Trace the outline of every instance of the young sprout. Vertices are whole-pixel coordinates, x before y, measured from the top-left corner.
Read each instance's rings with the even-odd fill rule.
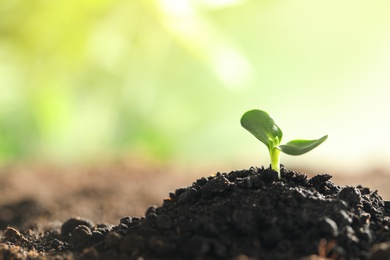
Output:
[[[280,171],[280,152],[282,152],[291,155],[300,155],[310,151],[326,140],[328,136],[326,135],[318,139],[312,140],[307,140],[299,139],[293,140],[283,145],[279,144],[281,143],[283,134],[281,130],[277,125],[269,114],[264,111],[255,109],[246,112],[241,119],[241,125],[258,139],[268,147],[271,161],[271,169],[277,171],[279,179],[281,178]]]

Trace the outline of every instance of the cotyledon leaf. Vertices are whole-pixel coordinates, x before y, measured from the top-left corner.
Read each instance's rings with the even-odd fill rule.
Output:
[[[326,135],[318,139],[312,140],[307,140],[299,139],[293,140],[283,145],[279,145],[278,148],[284,153],[291,155],[300,155],[308,152],[316,147],[322,143],[327,139],[328,135]]]
[[[281,130],[276,124],[272,117],[264,111],[256,109],[245,112],[241,119],[241,125],[247,130],[251,133],[259,140],[267,146],[269,145],[270,141],[277,142],[275,145],[277,145],[281,142],[283,134]]]

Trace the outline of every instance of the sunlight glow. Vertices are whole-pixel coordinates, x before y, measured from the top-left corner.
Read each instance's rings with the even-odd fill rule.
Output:
[[[236,5],[246,2],[246,0],[193,0],[194,4],[202,6],[208,8],[216,8],[214,9],[221,8]]]
[[[196,57],[208,65],[223,85],[230,90],[236,90],[241,89],[247,85],[252,78],[252,69],[250,64],[244,55],[238,50],[230,45],[230,41],[207,21],[200,13],[195,10],[190,0],[166,0],[154,2],[160,8],[161,21],[169,32]],[[221,4],[233,3],[233,1],[224,1],[218,0],[217,2]]]
[[[218,51],[214,56],[214,64],[216,73],[225,86],[231,90],[237,90],[245,88],[249,84],[252,77],[252,68],[245,56],[243,55],[233,48],[226,48]]]
[[[161,0],[157,2],[159,2],[162,9],[167,13],[171,15],[179,16],[183,16],[192,15],[193,13],[193,7],[190,1],[188,0]]]

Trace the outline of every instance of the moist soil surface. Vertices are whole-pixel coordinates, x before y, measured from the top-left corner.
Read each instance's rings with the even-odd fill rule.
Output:
[[[390,202],[383,200],[378,191],[362,186],[339,186],[333,183],[331,175],[319,174],[309,178],[306,174],[281,168],[281,180],[274,171],[262,167],[216,174],[208,177],[202,177],[193,182],[191,186],[178,187],[165,198],[161,206],[149,206],[141,217],[123,215],[117,218],[115,223],[93,223],[93,213],[105,216],[103,212],[109,211],[111,202],[103,199],[109,196],[127,196],[123,194],[104,193],[104,189],[81,190],[102,202],[100,212],[94,208],[85,216],[63,219],[34,199],[26,199],[3,205],[0,209],[0,226],[3,231],[0,235],[0,259],[194,259],[371,259],[390,259]],[[58,197],[58,211],[64,214],[63,207],[72,208]],[[142,197],[154,192],[159,183],[155,183],[147,191],[137,195]],[[129,203],[138,199],[131,191],[126,199]],[[142,184],[143,176],[140,177],[132,189]],[[114,178],[106,181],[106,185],[112,185]],[[73,182],[84,182],[81,177]],[[114,183],[119,186],[121,179]],[[60,219],[53,222],[47,219]],[[112,204],[112,208],[118,205]],[[146,203],[145,199],[140,201]]]

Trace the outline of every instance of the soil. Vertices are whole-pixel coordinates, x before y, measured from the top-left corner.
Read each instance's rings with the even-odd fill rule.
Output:
[[[145,172],[140,169],[133,169],[132,182],[123,181],[123,167],[110,168],[110,175],[105,174],[106,170],[94,171],[88,174],[69,173],[60,177],[52,172],[52,180],[47,180],[48,175],[30,174],[14,175],[2,173],[0,185],[0,220],[0,259],[214,259],[367,259],[371,260],[390,259],[390,202],[382,199],[377,190],[361,186],[337,186],[329,174],[317,174],[310,178],[304,173],[281,168],[282,179],[278,180],[276,172],[266,168],[253,168],[225,173],[218,173],[208,177],[200,177],[189,186],[184,186],[188,180],[181,175],[170,175],[170,179],[156,169]],[[161,195],[167,190],[175,190],[162,200]],[[146,206],[159,203],[158,198],[163,201],[161,206]],[[38,183],[34,178],[46,178]],[[30,190],[39,191],[32,196]],[[19,189],[14,189],[17,182]]]

